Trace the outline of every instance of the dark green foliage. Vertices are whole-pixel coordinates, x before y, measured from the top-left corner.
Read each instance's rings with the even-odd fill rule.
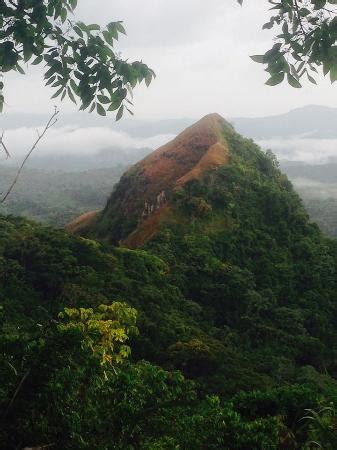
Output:
[[[266,365],[260,367],[267,356],[258,350],[250,356],[235,330],[234,321],[232,328],[215,326],[213,317],[204,305],[205,312],[197,303],[184,299],[178,288],[167,282],[171,276],[164,262],[146,252],[106,248],[96,242],[78,238],[19,219],[1,219],[1,340],[1,380],[0,401],[3,418],[2,439],[8,449],[23,445],[46,445],[53,442],[63,448],[151,449],[182,448],[246,449],[257,448],[277,448],[287,434],[296,433],[297,438],[304,440],[307,436],[299,431],[296,419],[306,407],[316,407],[316,396],[335,390],[333,381],[312,370],[312,376],[296,368],[297,375],[308,387],[286,387],[280,390],[238,395],[224,402],[215,397],[205,397],[204,390],[234,392],[240,387],[248,390],[257,385],[264,389],[271,385],[271,376],[256,374],[256,363],[262,371],[267,371]],[[190,377],[200,380],[196,386],[177,373],[169,373],[148,363],[126,365],[117,372],[106,370],[106,379],[97,359],[83,347],[81,335],[60,333],[58,314],[65,306],[88,307],[125,298],[139,310],[138,325],[142,334],[132,342],[133,358],[145,357],[169,368],[178,367]],[[270,350],[269,363],[284,364],[278,374],[279,380],[295,378],[295,368],[285,355],[280,358]],[[244,290],[245,276],[239,270],[232,288]]]
[[[267,29],[277,29],[276,43],[265,54],[252,56],[253,61],[267,65],[266,70],[271,76],[266,83],[271,86],[277,85],[286,79],[293,88],[301,88],[300,79],[305,76],[312,83],[317,84],[313,76],[318,73],[317,69],[322,67],[324,75],[329,74],[332,84],[337,78],[337,49],[336,45],[337,33],[336,12],[336,0],[269,0],[272,12],[270,19],[262,28]],[[237,0],[242,5],[244,0]]]
[[[231,164],[206,175],[203,179],[192,181],[176,193],[174,205],[179,222],[166,225],[147,245],[147,249],[169,262],[172,283],[180,287],[184,295],[200,305],[209,322],[217,330],[216,335],[221,342],[227,342],[226,348],[235,349],[240,356],[235,356],[233,365],[228,366],[229,361],[233,361],[226,352],[226,363],[219,366],[207,376],[207,383],[215,383],[220,371],[228,375],[240,369],[240,375],[229,378],[237,384],[234,389],[273,385],[276,378],[296,382],[299,365],[311,365],[319,372],[325,367],[335,373],[334,357],[336,350],[336,335],[334,318],[336,311],[336,243],[323,238],[316,225],[311,224],[298,196],[294,192],[287,178],[280,173],[273,159],[263,154],[251,141],[245,140],[234,134],[227,134],[226,138],[231,147]],[[198,204],[201,198],[212,212],[202,217],[192,205]],[[233,389],[232,385],[227,383],[225,389]],[[184,373],[191,374],[187,366]]]
[[[162,224],[144,249],[134,250],[114,247],[20,219],[0,218],[0,292],[1,314],[0,347],[0,403],[3,425],[0,437],[8,449],[54,443],[60,448],[145,449],[300,449],[315,431],[300,420],[306,409],[316,410],[327,398],[336,399],[336,272],[337,244],[323,237],[317,226],[311,224],[298,196],[285,176],[281,174],[272,155],[265,155],[253,143],[228,130],[222,135],[230,147],[231,163],[186,184],[171,194],[172,218]],[[65,308],[95,308],[101,305],[110,305],[112,301],[125,302],[137,309],[140,335],[130,340],[131,360],[117,369],[100,365],[88,343],[87,334],[61,327],[59,313]]]
[[[155,73],[139,60],[131,63],[121,59],[116,52],[114,46],[120,35],[126,33],[122,21],[110,22],[103,30],[98,24],[85,24],[81,22],[73,22],[69,18],[77,6],[77,0],[26,0],[15,3],[9,0],[0,0],[0,72],[7,72],[13,70],[24,73],[21,63],[41,64],[45,62],[46,68],[45,75],[46,85],[51,85],[55,90],[53,97],[68,97],[75,103],[79,100],[82,109],[96,110],[99,115],[106,115],[107,111],[117,111],[116,120],[121,118],[125,110],[131,112],[128,108],[131,103],[129,96],[135,86],[143,81],[149,86]],[[4,100],[2,93],[3,84],[0,79],[0,112],[3,108]]]

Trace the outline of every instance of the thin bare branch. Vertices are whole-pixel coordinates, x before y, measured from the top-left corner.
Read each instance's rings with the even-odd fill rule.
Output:
[[[5,144],[3,139],[4,137],[4,131],[3,131],[0,138],[0,145],[4,150],[6,155],[6,159],[10,158],[11,156]]]
[[[9,403],[3,415],[3,418],[6,418],[7,415],[12,406],[13,403],[26,379],[30,373],[30,369],[28,369],[23,376],[20,381]]]
[[[58,119],[57,118],[57,114],[58,116],[59,112],[55,107],[55,109],[52,115],[48,121],[46,125],[41,134],[39,134],[36,140],[31,148],[23,160],[8,190],[7,191],[0,200],[0,204],[4,203],[13,189],[18,180],[19,177],[28,159],[31,155],[40,141],[51,127],[53,127],[56,123]],[[4,146],[3,144],[3,140],[1,139],[2,146]]]

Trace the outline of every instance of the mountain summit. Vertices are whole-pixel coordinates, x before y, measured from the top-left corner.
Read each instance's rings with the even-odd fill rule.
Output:
[[[230,235],[233,226],[242,226],[242,218],[235,217],[235,210],[240,208],[240,216],[253,207],[252,214],[262,214],[267,225],[270,221],[270,216],[276,214],[277,205],[272,198],[276,192],[288,199],[284,203],[289,203],[290,196],[300,208],[300,203],[286,177],[278,170],[276,160],[263,152],[251,140],[241,137],[227,121],[217,114],[210,114],[186,129],[173,140],[155,151],[133,166],[123,175],[115,187],[103,211],[84,215],[69,225],[68,229],[73,232],[91,236],[118,245],[134,248],[142,247],[166,229],[177,227],[176,233],[180,234],[183,229],[188,234],[199,228],[200,233],[205,236],[209,234],[213,237],[218,233]]]
[[[155,151],[133,166],[123,175],[120,181],[116,186],[102,214],[98,217],[97,226],[98,236],[109,240],[115,243],[121,241],[132,247],[137,247],[150,237],[163,217],[169,212],[171,200],[175,190],[192,180],[200,178],[206,172],[217,168],[228,163],[229,159],[229,148],[223,136],[224,129],[230,134],[234,131],[231,125],[218,114],[209,114],[185,130],[170,142]]]

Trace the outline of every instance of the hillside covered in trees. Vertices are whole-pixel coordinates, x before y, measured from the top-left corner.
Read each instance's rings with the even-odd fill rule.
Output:
[[[14,187],[9,200],[0,205],[0,214],[7,215],[22,216],[57,227],[63,227],[79,215],[89,210],[96,210],[104,207],[107,197],[110,193],[114,184],[118,181],[124,169],[123,165],[116,165],[113,167],[92,169],[88,170],[67,172],[60,170],[29,168],[25,169]],[[6,192],[17,172],[17,168],[4,165],[0,166],[0,192]]]
[[[307,409],[318,409],[337,397],[336,362],[337,340],[337,243],[323,236],[318,227],[310,221],[299,197],[271,154],[265,154],[252,141],[243,138],[220,116],[211,114],[129,169],[116,186],[103,211],[81,229],[82,237],[23,219],[2,217],[0,221],[0,359],[0,405],[2,416],[0,439],[7,449],[41,446],[69,449],[288,449],[305,448],[309,441],[323,441],[315,421],[301,420]]]

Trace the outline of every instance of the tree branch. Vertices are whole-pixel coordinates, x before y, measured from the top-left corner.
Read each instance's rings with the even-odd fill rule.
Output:
[[[41,134],[38,135],[38,137],[29,151],[23,160],[18,170],[14,179],[6,193],[3,196],[0,200],[0,204],[4,203],[13,189],[18,180],[19,177],[23,169],[25,164],[40,141],[44,136],[49,129],[50,128],[55,125],[58,119],[56,118],[59,113],[59,111],[55,108],[54,112],[48,121],[46,125]],[[1,140],[1,145],[5,148],[3,142],[2,137]],[[5,149],[7,153],[9,154],[8,150],[6,149]]]
[[[3,147],[4,150],[6,155],[6,159],[10,158],[11,155],[10,154],[3,140],[4,135],[4,131],[3,131],[1,136],[0,139],[0,146]]]
[[[28,369],[24,374],[19,383],[8,405],[4,413],[3,418],[6,418],[8,413],[12,406],[16,397],[21,389],[21,388],[24,383],[24,382],[30,373],[30,369]]]
[[[298,0],[294,0],[294,4],[299,23],[301,29],[304,36],[306,36],[306,32],[303,25],[302,20],[302,19],[299,8],[297,1]]]

